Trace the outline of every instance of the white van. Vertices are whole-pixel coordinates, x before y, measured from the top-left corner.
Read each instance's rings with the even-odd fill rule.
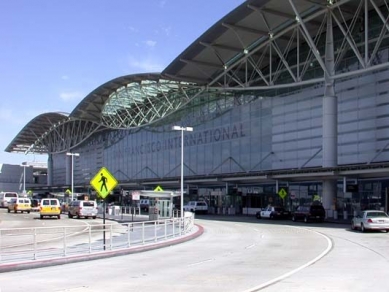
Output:
[[[183,210],[185,211],[189,211],[195,213],[200,213],[207,214],[208,212],[208,206],[206,202],[204,201],[190,201],[185,205],[183,206]]]
[[[11,200],[12,199],[16,199],[18,198],[18,194],[15,192],[0,192],[0,207],[3,208],[7,208],[9,203]]]
[[[75,200],[77,201],[73,201],[69,204],[68,211],[68,217],[72,219],[75,215],[77,218],[85,217],[84,218],[92,217],[94,219],[96,219],[98,211],[97,204],[95,201],[83,200]]]

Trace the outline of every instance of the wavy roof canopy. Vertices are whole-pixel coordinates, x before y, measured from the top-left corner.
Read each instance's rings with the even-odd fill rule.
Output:
[[[152,123],[175,111],[191,100],[201,89],[193,83],[178,81],[173,81],[163,77],[158,73],[145,73],[125,76],[114,79],[102,85],[87,95],[73,111],[70,115],[71,118],[93,121],[101,124],[107,127],[117,129],[125,129],[134,128]]]
[[[336,27],[338,39],[334,40],[335,74],[329,78],[335,79],[386,67],[389,63],[376,55],[388,38],[386,21],[389,9],[384,0],[365,1],[347,0],[247,0],[220,20],[195,41],[183,52],[161,73],[150,73],[129,75],[114,79],[98,87],[85,97],[75,108],[69,116],[57,113],[49,113],[38,116],[26,125],[5,150],[9,152],[26,152],[33,146],[35,152],[49,153],[68,151],[86,139],[96,131],[106,128],[117,129],[132,129],[160,121],[183,107],[207,89],[255,90],[306,84],[323,81],[325,75],[330,76],[324,61],[326,30],[329,25]],[[339,73],[342,69],[338,62],[346,55],[358,61],[353,72]],[[382,24],[371,29],[369,27],[374,21]],[[375,20],[371,21],[373,15]]]
[[[45,113],[38,116],[33,119],[26,125],[23,128],[12,141],[5,150],[7,152],[15,152],[24,153],[29,151],[34,146],[34,152],[41,153],[47,153],[47,149],[46,145],[42,144],[34,145],[38,140],[40,138],[49,132],[50,132],[54,125],[60,124],[68,119],[68,113],[52,112],[50,113]]]
[[[54,113],[47,113],[37,117],[27,124],[6,149],[7,152],[20,152],[33,151],[39,153],[54,153],[68,151],[86,139],[95,131],[107,128],[118,129],[126,129],[135,128],[153,123],[178,110],[195,97],[202,90],[193,83],[169,80],[163,77],[158,73],[145,73],[125,76],[113,79],[94,90],[83,99],[75,108],[70,115]]]

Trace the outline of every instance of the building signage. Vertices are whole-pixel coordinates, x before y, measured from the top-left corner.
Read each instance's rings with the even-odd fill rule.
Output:
[[[184,147],[207,144],[242,138],[246,136],[243,130],[243,124],[234,125],[217,128],[191,132],[185,134],[184,139]],[[181,138],[178,134],[178,136],[161,140],[157,140],[152,142],[140,144],[140,145],[129,147],[113,152],[118,156],[127,155],[136,156],[146,154],[153,153],[170,150],[179,149],[181,146]]]

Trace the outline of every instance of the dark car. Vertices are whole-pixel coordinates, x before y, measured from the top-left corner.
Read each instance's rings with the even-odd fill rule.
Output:
[[[323,222],[325,218],[325,210],[323,206],[321,205],[312,205],[310,206],[299,206],[296,210],[292,215],[292,220],[294,221],[301,220],[307,223],[307,222],[314,221]]]
[[[39,199],[31,199],[31,211],[39,211],[40,203],[41,200]]]

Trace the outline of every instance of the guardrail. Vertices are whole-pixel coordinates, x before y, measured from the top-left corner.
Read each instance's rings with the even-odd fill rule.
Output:
[[[194,226],[194,215],[186,212],[184,218],[175,218],[153,221],[123,223],[109,222],[105,224],[90,224],[86,226],[37,227],[33,228],[14,228],[0,229],[0,265],[6,263],[23,262],[73,256],[88,255],[101,252],[127,249],[170,240],[175,239],[191,232]]]

